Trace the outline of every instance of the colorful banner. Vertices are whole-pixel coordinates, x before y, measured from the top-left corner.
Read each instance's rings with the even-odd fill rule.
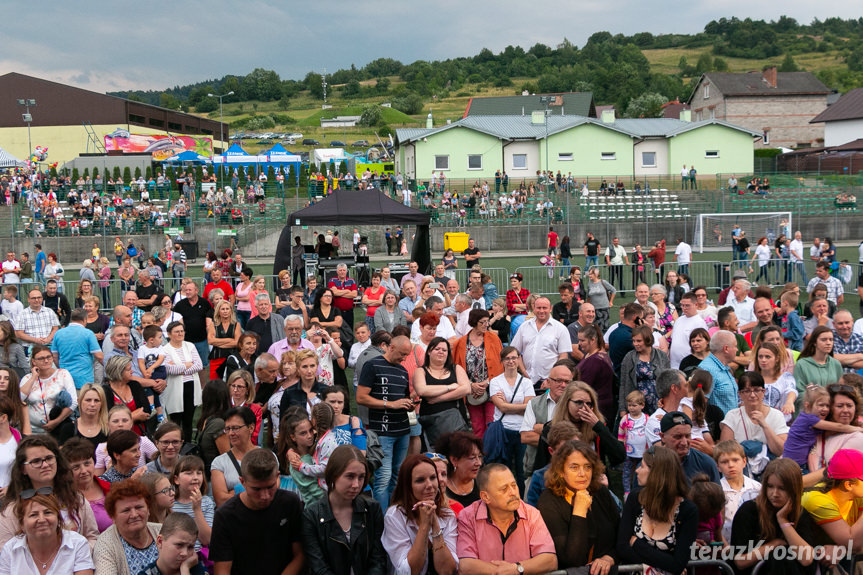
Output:
[[[125,153],[151,153],[155,161],[164,160],[185,151],[193,151],[204,156],[213,157],[213,137],[202,136],[147,134],[132,134],[124,130],[116,130],[112,133],[104,136],[106,151],[121,150]]]

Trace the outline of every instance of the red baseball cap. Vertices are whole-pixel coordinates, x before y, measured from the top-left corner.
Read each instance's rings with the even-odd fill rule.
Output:
[[[847,480],[856,479],[863,480],[863,453],[854,449],[841,449],[836,452],[830,460],[827,467],[827,477],[831,479],[842,480]]]

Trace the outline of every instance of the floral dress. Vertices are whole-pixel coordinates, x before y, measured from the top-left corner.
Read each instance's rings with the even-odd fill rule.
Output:
[[[645,412],[651,414],[658,408],[658,398],[655,385],[656,381],[656,376],[652,364],[648,361],[641,361],[639,360],[636,365],[636,388],[644,394],[645,402]]]
[[[654,539],[645,533],[642,526],[644,515],[643,509],[637,518],[634,530],[635,537],[643,540],[658,550],[670,552],[674,551],[677,541],[677,523],[680,507],[679,503],[675,508],[674,513],[668,533],[662,539]],[[650,573],[658,575],[676,575],[654,567],[650,567]]]
[[[661,314],[657,314],[657,323],[658,331],[664,335],[665,335],[672,329],[674,321],[673,314],[673,310],[672,305],[666,304],[665,312]]]
[[[333,365],[334,355],[331,346],[328,344],[324,344],[314,350],[318,356],[319,362],[318,381],[323,385],[331,386],[334,385],[334,370]]]
[[[468,339],[466,350],[466,372],[471,382],[479,382],[484,381],[488,378],[487,363],[486,365],[484,345],[474,346]]]

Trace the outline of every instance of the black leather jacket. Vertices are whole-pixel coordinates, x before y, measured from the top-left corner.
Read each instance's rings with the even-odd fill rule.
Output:
[[[350,544],[346,543],[345,534],[334,517],[327,496],[304,508],[302,535],[305,555],[311,575],[341,575],[349,573],[353,570],[354,575],[385,575],[387,570],[387,556],[381,541],[384,527],[384,518],[379,504],[374,500],[361,495],[353,501],[353,514],[350,537]]]

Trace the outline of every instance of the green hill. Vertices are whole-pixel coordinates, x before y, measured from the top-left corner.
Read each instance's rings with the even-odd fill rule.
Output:
[[[337,116],[358,116],[362,114],[363,110],[363,105],[350,105],[348,106],[319,110],[306,117],[298,122],[298,126],[309,127],[313,127],[320,126],[320,122],[321,118],[333,118]],[[393,108],[387,107],[381,108],[384,123],[391,125],[412,124],[417,121],[410,116]]]

